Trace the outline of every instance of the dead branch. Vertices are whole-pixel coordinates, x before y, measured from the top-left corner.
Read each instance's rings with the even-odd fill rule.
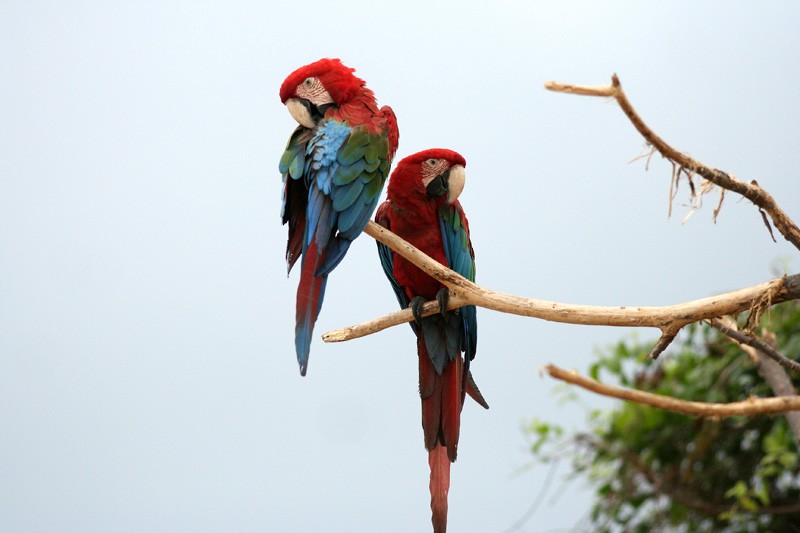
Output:
[[[662,337],[651,352],[651,357],[655,357],[663,351],[681,328],[687,324],[728,314],[737,314],[768,302],[775,303],[800,298],[800,274],[771,280],[758,285],[719,295],[665,307],[610,307],[567,304],[518,296],[486,289],[470,281],[436,261],[388,230],[371,221],[363,231],[393,250],[448,287],[450,291],[449,310],[466,305],[474,305],[497,311],[557,322],[574,324],[631,327],[654,327],[662,330]],[[325,333],[322,338],[326,342],[340,342],[364,336],[413,320],[411,311],[406,309],[364,323]],[[425,316],[439,312],[438,302],[425,303],[423,312]]]
[[[574,371],[568,371],[551,364],[546,364],[543,369],[552,377],[573,384],[602,395],[647,405],[666,410],[685,414],[712,417],[750,416],[760,414],[774,414],[800,410],[800,396],[788,396],[769,398],[749,398],[744,401],[728,403],[711,403],[683,400],[661,395],[630,389],[607,385],[581,375]]]
[[[711,326],[717,329],[722,333],[738,343],[747,345],[761,352],[766,356],[772,359],[783,367],[794,372],[800,372],[800,363],[790,359],[778,352],[775,348],[759,338],[736,329],[735,324],[721,320],[717,318],[712,318],[708,322]]]
[[[800,250],[800,229],[778,205],[772,196],[759,186],[755,179],[748,183],[737,179],[725,172],[708,166],[677,150],[668,144],[647,126],[632,106],[622,88],[618,77],[614,73],[611,86],[597,87],[584,86],[554,82],[545,82],[545,88],[552,91],[583,95],[606,97],[613,97],[633,125],[646,141],[664,157],[678,167],[676,180],[682,170],[688,177],[691,186],[691,175],[696,173],[715,185],[742,195],[758,207],[771,236],[772,232],[767,216],[771,218],[774,225],[785,238]]]
[[[660,328],[662,335],[647,357],[655,358],[666,349],[686,324],[750,310],[753,326],[762,311],[775,303],[800,298],[800,275],[775,279],[756,286],[716,296],[665,307],[610,307],[575,305],[532,299],[485,289],[436,262],[391,232],[370,221],[364,232],[388,246],[449,288],[450,294],[448,310],[467,305],[475,305],[502,312],[573,324]],[[583,95],[613,97],[634,126],[646,140],[651,149],[647,161],[655,150],[673,164],[670,186],[670,211],[681,175],[685,176],[695,203],[687,218],[700,206],[701,197],[716,185],[720,187],[720,199],[712,215],[715,221],[721,209],[726,189],[742,195],[757,206],[771,235],[770,218],[784,237],[800,249],[800,230],[769,194],[755,182],[743,182],[720,170],[707,166],[670,146],[647,126],[627,99],[618,78],[614,74],[611,86],[595,87],[549,82],[544,85],[549,90]],[[325,333],[322,338],[326,342],[337,342],[358,338],[413,319],[410,310],[403,310],[364,323]],[[438,302],[427,302],[422,315],[427,316],[439,311]],[[705,178],[698,193],[693,180],[695,174]]]
[[[767,332],[764,339],[755,336],[738,330],[736,323],[726,316],[722,319],[714,319],[710,321],[711,325],[738,344],[758,366],[760,373],[772,390],[775,397],[786,396],[797,396],[797,393],[788,374],[785,369],[800,365],[779,353],[775,348],[775,333]],[[795,411],[784,413],[797,445],[800,445],[800,412]]]

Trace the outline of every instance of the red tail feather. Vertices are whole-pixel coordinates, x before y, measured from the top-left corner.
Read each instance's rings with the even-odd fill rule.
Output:
[[[296,310],[295,342],[298,361],[300,368],[301,376],[306,374],[311,341],[314,327],[324,295],[327,276],[318,277],[314,275],[319,263],[319,259],[316,246],[312,243],[307,249],[302,259],[300,280],[297,291]]]
[[[434,533],[445,533],[447,525],[448,494],[450,483],[450,463],[456,460],[460,426],[460,416],[464,398],[463,385],[463,360],[459,357],[445,366],[442,376],[437,374],[427,352],[424,339],[420,334],[418,341],[420,392],[422,407],[422,421],[426,448],[429,452],[431,505]]]
[[[450,461],[446,448],[442,446],[437,446],[429,452],[431,505],[432,515],[432,521],[434,533],[445,533],[447,528],[448,496],[450,481]]]
[[[321,283],[322,279],[314,276],[318,263],[318,253],[315,245],[313,243],[307,249],[302,261],[301,272],[297,293],[296,310],[296,319],[300,321],[311,315],[312,325],[316,320],[317,310],[319,306]]]

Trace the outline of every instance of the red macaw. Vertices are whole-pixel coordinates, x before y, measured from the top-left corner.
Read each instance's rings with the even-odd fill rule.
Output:
[[[378,247],[383,268],[402,308],[410,307],[416,318],[411,325],[416,335],[419,367],[419,388],[422,406],[422,422],[425,446],[429,453],[432,522],[436,533],[446,532],[450,463],[456,460],[461,411],[466,392],[483,407],[489,409],[469,371],[470,361],[475,357],[477,337],[476,310],[474,306],[466,306],[451,312],[446,311],[448,288],[379,242]],[[403,238],[436,260],[473,281],[475,276],[474,254],[470,240],[468,223],[458,198],[463,188],[465,179],[465,159],[456,152],[444,149],[430,149],[404,158],[393,172],[387,190],[388,199],[377,209],[376,222]],[[434,298],[438,300],[443,310],[439,315],[420,317],[420,307],[426,301]]]
[[[399,134],[395,115],[389,106],[378,108],[373,92],[338,59],[323,59],[295,70],[287,77],[280,89],[280,98],[299,125],[291,136],[278,166],[283,178],[283,195],[281,215],[284,225],[288,222],[287,265],[290,272],[299,255],[303,256],[296,303],[295,347],[301,375],[306,374],[313,328],[321,308],[328,275],[343,258],[351,242],[361,233],[375,209],[397,147]]]

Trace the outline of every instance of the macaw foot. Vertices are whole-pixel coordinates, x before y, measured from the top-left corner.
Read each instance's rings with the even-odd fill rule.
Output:
[[[441,316],[446,317],[448,303],[449,299],[449,293],[447,288],[442,288],[437,292],[436,299],[439,304]]]
[[[421,296],[416,296],[410,301],[408,306],[411,310],[415,320],[419,324],[422,319],[422,309],[425,302],[426,304],[426,299]],[[446,317],[449,300],[449,293],[447,288],[442,288],[437,292],[436,297],[437,302],[439,303],[440,313],[442,317]],[[452,311],[457,314],[459,313],[459,309]]]
[[[410,301],[408,306],[411,310],[414,317],[414,319],[417,324],[421,324],[422,316],[422,307],[426,301],[424,297],[420,296],[416,296]]]

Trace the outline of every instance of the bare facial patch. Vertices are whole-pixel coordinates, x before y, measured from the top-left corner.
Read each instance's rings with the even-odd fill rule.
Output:
[[[316,106],[334,103],[332,98],[318,78],[310,77],[297,86],[296,93],[298,98],[303,98],[307,99]]]
[[[443,173],[448,169],[449,165],[448,161],[444,159],[429,159],[422,162],[421,167],[422,183],[424,187],[427,187],[432,180],[437,176]]]

